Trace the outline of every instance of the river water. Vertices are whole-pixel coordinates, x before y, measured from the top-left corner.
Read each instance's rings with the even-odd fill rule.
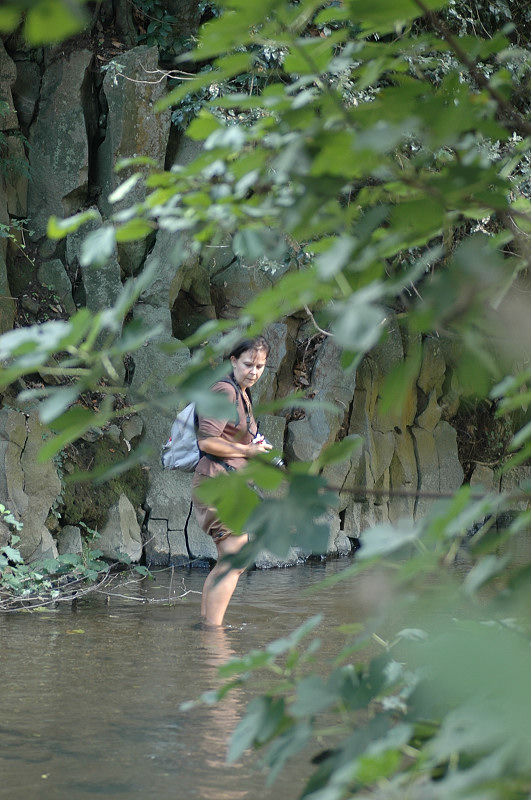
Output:
[[[177,800],[296,800],[310,771],[308,752],[285,770],[270,788],[255,753],[247,753],[235,766],[226,764],[227,744],[253,693],[249,687],[239,687],[218,704],[184,711],[181,705],[220,685],[218,666],[289,633],[312,616],[322,613],[322,620],[315,632],[322,640],[313,669],[324,674],[346,640],[337,625],[366,621],[385,606],[390,633],[398,631],[404,612],[398,609],[386,574],[376,568],[312,592],[324,578],[336,577],[350,567],[353,560],[346,558],[276,570],[252,570],[242,576],[227,613],[228,631],[205,631],[198,626],[201,590],[207,570],[168,569],[155,572],[153,581],[121,576],[101,594],[93,594],[73,607],[64,603],[48,610],[0,615],[0,799],[18,800],[91,800],[98,798]],[[429,603],[425,592],[419,611],[443,616],[461,616],[458,607],[436,594]],[[531,563],[531,537],[525,535],[513,556],[519,564]],[[454,572],[467,572],[467,562],[456,560]],[[430,585],[431,593],[442,579],[442,574]]]
[[[313,615],[324,614],[317,633],[324,640],[318,658],[327,660],[337,653],[344,639],[335,631],[335,624],[357,621],[365,616],[380,589],[362,576],[315,593],[305,592],[325,577],[344,570],[352,563],[348,558],[283,570],[251,571],[242,576],[225,620],[233,626],[229,631],[211,632],[198,628],[200,592],[206,571],[166,570],[155,573],[155,580],[116,583],[107,595],[96,595],[78,603],[75,609],[66,603],[42,612],[8,614],[0,617],[0,677],[2,689],[0,728],[0,797],[12,800],[87,800],[95,798],[159,799],[252,800],[296,799],[306,773],[301,763],[284,772],[272,787],[267,787],[255,754],[250,753],[234,766],[225,764],[227,743],[251,696],[239,688],[220,704],[182,711],[180,705],[219,685],[217,668],[233,656],[240,656],[286,634]]]

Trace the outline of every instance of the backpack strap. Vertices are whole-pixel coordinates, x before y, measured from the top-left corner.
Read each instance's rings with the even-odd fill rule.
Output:
[[[219,379],[218,383],[227,383],[235,389],[235,396],[234,403],[236,410],[235,422],[234,423],[237,428],[239,423],[238,404],[239,395],[241,394],[241,389],[231,375]]]
[[[232,373],[228,376],[219,380],[219,382],[227,383],[235,389],[236,393],[235,403],[237,407],[239,397],[241,396],[243,405],[247,410],[247,415],[246,419],[247,423],[247,429],[250,433],[250,410],[252,407],[252,397],[249,389],[245,390],[247,398],[247,402],[245,401],[243,393],[240,387],[236,381]],[[239,414],[236,423],[237,427],[239,423]]]
[[[235,471],[235,468],[219,457],[215,456],[211,454],[200,451],[201,455],[214,462],[222,465],[227,472]]]
[[[228,383],[234,387],[236,391],[237,395],[244,395],[239,385],[235,379],[233,372],[231,374],[223,378],[221,378],[219,382],[224,382]],[[246,389],[246,394],[249,401],[252,406],[252,398],[250,389]]]

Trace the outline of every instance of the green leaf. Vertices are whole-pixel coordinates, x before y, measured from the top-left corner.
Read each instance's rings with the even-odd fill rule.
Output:
[[[59,555],[57,559],[60,564],[71,566],[83,566],[83,561],[82,556],[77,554],[71,553],[66,553]]]
[[[314,463],[316,470],[335,463],[340,463],[351,458],[352,454],[362,446],[364,440],[359,435],[355,434],[343,438],[344,439],[325,448]]]
[[[218,673],[220,677],[226,680],[240,674],[250,672],[261,669],[270,664],[274,660],[272,654],[262,650],[254,650],[246,654],[241,659],[234,658],[229,662],[219,667]]]
[[[276,640],[268,644],[266,648],[267,652],[274,654],[276,656],[286,653],[298,647],[304,638],[314,631],[317,626],[324,620],[322,614],[318,614],[305,621],[287,636]]]
[[[416,200],[406,201],[395,206],[390,215],[390,227],[386,233],[386,237],[395,232],[400,236],[400,249],[418,247],[426,244],[441,232],[444,225],[445,214],[442,202],[430,197],[423,197]],[[389,255],[393,255],[395,251],[395,243],[391,241],[391,246],[389,250]]]
[[[138,464],[143,465],[154,455],[153,448],[146,444],[141,444],[125,457],[110,466],[104,466],[85,472],[77,472],[71,475],[65,477],[65,483],[74,483],[91,482],[95,485],[101,485],[129,471]]]
[[[305,717],[320,713],[328,709],[336,703],[338,698],[335,692],[330,690],[320,676],[315,675],[311,675],[300,680],[297,686],[297,693],[296,700],[290,705],[290,712],[296,717]]]
[[[78,336],[79,328],[76,332],[74,323],[62,321],[52,321],[39,325],[15,329],[0,336],[0,359],[6,366],[0,369],[0,384],[6,386],[19,376],[39,369],[48,361],[51,354],[61,351],[70,344],[72,339]]]
[[[96,267],[105,265],[115,253],[116,245],[116,236],[114,226],[107,224],[89,234],[83,242],[80,255],[80,262],[82,266],[91,266]]]
[[[464,590],[466,594],[473,595],[483,586],[493,578],[503,573],[511,560],[509,556],[499,557],[492,555],[487,555],[482,558],[471,570],[466,577],[464,584]]]
[[[531,422],[529,422],[511,439],[510,446],[510,450],[516,450],[528,442],[531,437]]]
[[[1,552],[13,563],[23,563],[23,559],[19,551],[8,545],[6,545],[1,548]]]
[[[142,219],[137,218],[117,227],[115,233],[116,241],[120,243],[140,240],[144,239],[155,231],[155,225]]]
[[[531,442],[528,442],[514,455],[509,458],[500,470],[500,474],[505,474],[514,468],[526,463],[531,456]]]
[[[112,204],[116,203],[123,199],[137,184],[142,179],[142,173],[138,172],[130,176],[111,193],[108,198],[109,202]]]
[[[249,704],[244,717],[232,735],[230,740],[227,757],[228,764],[233,764],[250,746],[258,746],[268,741],[283,725],[287,719],[284,709],[284,702],[283,698],[262,697],[255,697]]]
[[[86,222],[100,220],[100,216],[98,211],[94,209],[89,210],[76,214],[66,219],[61,220],[52,215],[49,219],[47,225],[47,236],[52,239],[59,239],[63,238],[68,234],[76,231]]]
[[[517,197],[511,204],[511,209],[520,212],[516,215],[514,215],[513,219],[516,224],[524,233],[529,234],[531,233],[531,201],[524,197]]]
[[[325,242],[329,245],[325,252],[321,254],[316,258],[314,263],[318,273],[323,279],[329,279],[348,266],[355,246],[356,242],[351,236],[343,236],[341,237],[333,237]],[[344,159],[344,153],[341,158]]]
[[[346,5],[342,7],[338,6],[325,8],[319,11],[316,15],[314,21],[316,25],[323,25],[332,22],[345,22],[350,19],[348,7]]]
[[[49,424],[66,411],[76,400],[82,388],[78,385],[63,387],[49,390],[47,399],[42,402],[39,406],[39,417],[44,424]]]
[[[372,755],[367,755],[361,756],[358,760],[356,770],[356,778],[363,784],[370,785],[376,782],[383,781],[388,778],[395,772],[403,758],[402,754],[400,750],[386,750],[385,752]]]
[[[124,326],[121,337],[113,343],[111,349],[112,355],[124,355],[135,351],[148,342],[158,336],[163,332],[162,326],[149,326],[137,318]]]
[[[332,327],[333,332],[337,338],[338,344],[346,350],[356,352],[366,352],[378,343],[383,334],[383,328],[386,318],[384,310],[373,302],[382,297],[382,287],[378,284],[373,284],[352,294],[348,300],[335,303],[332,309],[334,320]]]
[[[299,38],[285,57],[283,66],[286,71],[299,75],[308,75],[318,77],[327,71],[336,46],[347,38],[348,32],[346,28],[342,28],[324,37],[315,37]]]
[[[266,548],[279,557],[284,559],[288,554],[290,546],[302,548],[306,553],[326,553],[329,534],[329,528],[327,523],[319,520],[329,509],[337,504],[337,497],[330,492],[323,491],[325,483],[323,478],[315,476],[291,475],[287,493],[282,498],[266,499],[256,505],[248,521],[245,530],[256,535],[256,547]]]
[[[458,751],[466,758],[491,752],[502,745],[511,752],[530,737],[531,704],[529,696],[523,689],[527,684],[531,661],[527,639],[504,624],[493,622],[486,624],[470,620],[442,626],[440,618],[436,625],[437,629],[430,641],[408,647],[405,651],[411,667],[425,670],[426,677],[419,689],[417,711],[428,719],[434,709],[434,704],[447,710],[440,727],[431,741],[427,752],[432,763],[441,763]]]
[[[273,450],[265,454],[256,457],[252,459],[241,473],[245,478],[247,482],[260,488],[269,491],[275,491],[285,481],[286,473],[276,467],[271,463],[271,459],[275,456],[280,454]]]
[[[48,558],[37,562],[38,569],[49,574],[54,574],[58,572],[59,566],[59,561],[55,558]]]
[[[69,323],[64,321],[55,321],[40,325],[35,325],[6,332],[0,336],[0,360],[6,360],[15,356],[35,352],[46,353],[54,348],[58,349],[66,336],[70,333],[71,327]]]
[[[252,34],[249,28],[249,23],[253,16],[251,9],[244,10],[241,3],[232,2],[229,11],[202,28],[197,50],[193,53],[196,59],[204,61],[225,52],[229,52],[235,47],[241,47],[251,41]],[[248,55],[245,64],[241,64],[235,74],[245,72],[248,62]]]
[[[372,527],[365,534],[363,538],[363,545],[357,556],[362,560],[385,556],[395,552],[401,549],[406,545],[415,544],[419,540],[421,529],[419,525],[409,521],[404,520],[395,525],[383,523]]]
[[[159,166],[157,161],[149,156],[141,155],[137,156],[119,159],[114,169],[117,174],[122,170],[140,166],[147,166],[155,169]]]
[[[20,17],[20,9],[14,5],[8,3],[8,5],[0,9],[0,31],[4,33],[8,33],[14,30],[18,25]]]
[[[134,278],[129,279],[124,285],[112,308],[106,310],[106,316],[110,317],[115,320],[117,328],[120,328],[125,317],[144,290],[151,286],[159,270],[159,263],[157,259],[152,259],[148,265],[144,267],[141,273]],[[154,326],[150,332],[152,336],[156,336],[160,333]]]
[[[469,346],[462,347],[462,354],[457,369],[460,387],[468,394],[478,397],[486,397],[492,385],[492,379],[500,377],[496,364],[492,359],[492,352],[488,352],[478,340],[473,341],[469,340],[465,343]]]
[[[276,231],[265,228],[259,229],[247,228],[243,228],[236,233],[233,240],[232,246],[234,253],[242,258],[251,261],[257,261],[264,257],[273,260],[281,260],[287,255],[287,245],[285,240],[278,230]]]
[[[219,130],[221,127],[221,121],[206,109],[201,109],[197,117],[194,118],[186,130],[186,137],[198,141],[203,141],[215,131]]]
[[[267,755],[267,763],[269,770],[267,781],[268,786],[272,785],[287,762],[306,748],[312,737],[312,726],[305,719],[292,725],[285,731],[278,735],[278,737],[270,744]]]
[[[377,33],[381,34],[399,31],[409,21],[422,16],[423,12],[416,3],[409,0],[378,0],[377,4],[371,0],[349,0],[348,5],[351,13],[350,20],[360,24],[364,34]],[[431,11],[442,7],[446,4],[445,0],[426,0],[422,5]]]
[[[182,100],[191,92],[195,92],[204,87],[214,84],[218,84],[226,80],[242,73],[246,72],[250,57],[248,53],[241,52],[234,55],[227,56],[214,62],[214,70],[206,72],[201,72],[191,81],[184,81],[180,86],[169,93],[165,98],[158,101],[155,106],[155,111],[161,111],[170,106],[175,105]],[[219,21],[215,20],[208,25],[209,29]],[[219,45],[222,42],[218,42],[215,48],[220,53]]]
[[[39,0],[28,9],[25,19],[24,34],[27,42],[34,47],[64,40],[80,31],[87,22],[87,17],[83,9],[83,3],[76,0]]]
[[[112,411],[102,409],[98,413],[79,407],[73,407],[56,419],[53,428],[59,434],[44,443],[40,449],[37,458],[38,463],[43,463],[55,455],[68,444],[79,438],[82,434],[95,427],[100,427],[106,424],[112,416]]]
[[[235,488],[235,482],[239,479],[232,474],[224,475],[222,474],[206,482],[197,488],[196,492],[200,500],[216,507],[220,517],[234,532],[240,534],[247,530],[246,524],[252,511],[260,502],[258,495],[248,486],[246,481],[240,479],[238,483],[238,489]]]
[[[334,290],[319,284],[315,271],[311,268],[303,271],[286,274],[274,287],[261,292],[259,296],[250,301],[243,310],[242,317],[253,319],[259,327],[263,327],[280,316],[288,315],[303,308],[305,304],[312,306],[318,294],[324,302],[334,294]]]

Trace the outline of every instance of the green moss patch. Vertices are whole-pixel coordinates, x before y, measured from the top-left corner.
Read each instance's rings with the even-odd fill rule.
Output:
[[[137,465],[126,472],[99,485],[95,485],[92,481],[75,480],[75,473],[72,479],[67,481],[63,494],[63,507],[61,511],[63,524],[76,525],[82,522],[90,528],[99,530],[106,524],[109,508],[117,502],[121,494],[125,494],[136,509],[144,502],[147,491],[148,474],[141,466]],[[108,468],[127,457],[126,445],[114,443],[104,438],[92,443],[79,440],[69,451],[64,466],[76,473],[82,473],[101,468]]]

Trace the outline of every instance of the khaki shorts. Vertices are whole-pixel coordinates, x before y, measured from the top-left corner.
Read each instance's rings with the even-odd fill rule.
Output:
[[[216,508],[205,505],[195,495],[195,490],[204,480],[208,480],[210,477],[195,473],[193,478],[192,487],[192,496],[195,513],[198,523],[204,532],[210,536],[216,542],[222,541],[232,535],[234,535],[232,530],[225,525],[217,516]]]

